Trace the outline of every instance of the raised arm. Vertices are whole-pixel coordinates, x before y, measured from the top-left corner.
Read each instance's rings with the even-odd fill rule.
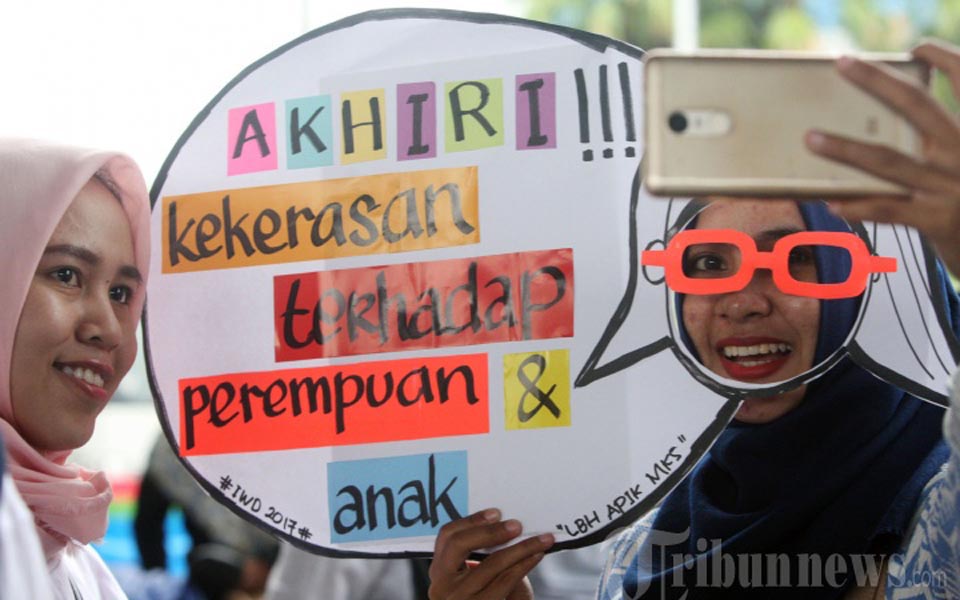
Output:
[[[903,186],[907,192],[899,196],[832,200],[830,208],[846,219],[902,224],[916,228],[930,241],[947,267],[955,276],[960,274],[960,123],[922,87],[904,79],[887,67],[850,58],[843,58],[837,61],[839,72],[848,80],[904,116],[921,135],[922,155],[918,158],[907,156],[885,146],[867,144],[817,131],[808,132],[806,142],[809,149],[822,156],[863,170]],[[890,561],[887,597],[899,597],[903,593],[932,588],[951,597],[960,596],[960,373],[959,369],[954,376],[951,389],[951,405],[944,422],[944,435],[952,450],[944,476],[932,482],[919,509],[916,527],[905,544],[903,554]],[[913,50],[913,55],[946,75],[956,97],[960,98],[960,48],[935,41],[921,44]]]

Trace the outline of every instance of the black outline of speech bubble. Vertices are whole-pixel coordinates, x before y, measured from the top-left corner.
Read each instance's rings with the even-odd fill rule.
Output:
[[[155,208],[160,200],[160,193],[166,182],[168,173],[182,149],[227,93],[264,65],[299,45],[326,34],[367,22],[408,19],[426,19],[497,25],[510,25],[552,33],[569,39],[601,54],[612,49],[639,61],[644,53],[640,49],[610,38],[561,26],[500,15],[437,9],[387,9],[364,12],[335,22],[311,31],[276,49],[248,66],[229,82],[196,116],[170,151],[150,189],[151,209]],[[240,517],[272,535],[308,552],[323,556],[353,558],[425,558],[433,556],[431,552],[399,552],[377,553],[336,549],[307,542],[267,524],[229,500],[220,489],[197,471],[176,449],[175,438],[153,368],[153,354],[150,347],[148,330],[149,306],[145,306],[143,315],[142,330],[147,375],[164,435],[182,464],[209,494]],[[726,402],[718,414],[716,423],[690,445],[690,453],[657,487],[619,517],[587,535],[555,544],[548,552],[578,548],[603,541],[648,512],[677,485],[707,449],[735,412],[737,402]]]

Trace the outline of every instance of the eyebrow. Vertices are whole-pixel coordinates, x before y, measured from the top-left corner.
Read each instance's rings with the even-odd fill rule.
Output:
[[[762,231],[753,237],[755,240],[765,242],[774,242],[788,235],[804,231],[805,229],[794,227],[782,227]]]
[[[92,266],[99,266],[102,262],[100,256],[85,248],[70,244],[58,244],[49,246],[44,251],[44,255],[57,254],[62,254],[74,257],[79,260]],[[135,280],[138,284],[142,283],[143,279],[139,270],[134,265],[122,265],[119,270],[119,274],[124,277]]]

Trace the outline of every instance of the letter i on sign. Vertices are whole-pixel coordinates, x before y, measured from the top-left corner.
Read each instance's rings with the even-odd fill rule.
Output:
[[[400,84],[397,88],[397,154],[398,160],[407,160],[437,157],[437,138],[436,85],[432,82],[418,83]]]
[[[516,79],[516,146],[517,150],[556,148],[556,73],[542,73],[539,74],[518,75]]]

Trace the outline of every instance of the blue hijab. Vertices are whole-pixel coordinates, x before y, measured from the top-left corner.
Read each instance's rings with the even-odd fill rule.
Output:
[[[941,436],[943,410],[880,380],[845,357],[827,373],[809,384],[803,401],[794,411],[762,426],[732,422],[688,477],[666,498],[653,523],[654,531],[689,533],[681,544],[654,548],[651,572],[640,572],[634,560],[623,579],[625,597],[672,598],[760,598],[840,598],[846,589],[824,580],[822,586],[797,588],[802,570],[809,567],[811,556],[843,562],[845,576],[836,578],[852,583],[857,554],[893,552],[904,535],[924,486],[946,460],[949,452]],[[843,344],[858,314],[860,298],[822,301],[815,365]],[[815,251],[819,282],[830,283],[845,279],[850,267],[845,251]],[[846,224],[828,213],[822,203],[798,203],[808,230],[850,231]],[[751,582],[741,580],[743,554],[761,562],[748,570],[755,581],[789,584],[775,589],[743,587]],[[955,332],[959,330],[957,297],[943,275],[940,279]],[[790,581],[783,581],[783,560],[788,562]],[[723,555],[731,556],[735,566],[724,566]]]

